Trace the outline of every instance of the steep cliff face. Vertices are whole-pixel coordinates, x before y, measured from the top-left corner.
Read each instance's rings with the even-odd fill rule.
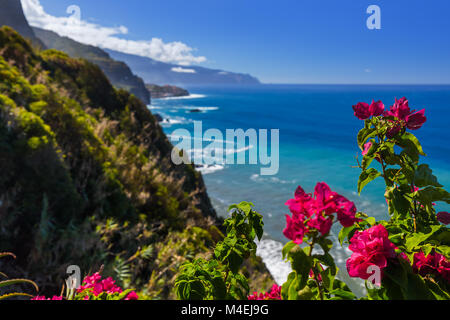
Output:
[[[183,259],[184,249],[177,246],[184,243],[193,248],[193,254],[206,254],[210,244],[221,234],[215,226],[217,219],[208,197],[201,175],[190,166],[175,166],[170,159],[172,147],[159,125],[145,105],[126,91],[114,89],[99,67],[84,60],[74,59],[56,50],[35,52],[26,41],[10,28],[4,27],[0,29],[0,169],[0,252],[6,250],[15,252],[18,257],[15,271],[22,269],[39,282],[44,291],[62,285],[56,279],[65,277],[63,271],[67,264],[78,264],[86,273],[104,264],[106,273],[114,273],[115,268],[131,268],[131,273],[119,275],[150,295],[166,297],[170,294],[170,269],[165,273],[161,265],[170,266],[174,258]],[[159,284],[149,283],[152,270],[162,271],[158,276]],[[178,250],[180,257],[169,250]],[[132,262],[124,263],[132,257]]]
[[[156,99],[161,98],[176,97],[189,96],[189,92],[185,89],[174,86],[168,85],[160,86],[152,84],[146,84],[146,88],[148,89],[151,94],[152,97]]]
[[[256,85],[260,84],[259,80],[251,75],[224,71],[196,66],[182,66],[160,62],[149,58],[128,54],[106,49],[105,51],[114,59],[125,62],[131,69],[147,83],[162,85],[168,84],[173,85],[187,86],[200,85]]]
[[[36,51],[17,33],[8,26],[0,29],[0,169],[0,252],[11,251],[18,256],[15,264],[0,265],[1,269],[11,276],[27,277],[38,282],[42,294],[52,295],[60,291],[68,265],[79,265],[84,275],[96,271],[103,265],[104,275],[115,277],[121,286],[137,288],[141,297],[166,299],[174,297],[173,288],[174,277],[180,265],[188,259],[211,256],[214,245],[224,237],[218,227],[222,224],[211,205],[201,175],[190,165],[175,166],[170,158],[172,147],[155,118],[141,101],[126,91],[115,89],[98,66],[83,59],[75,59],[62,52],[54,50]],[[257,269],[261,271],[251,275],[255,284],[266,286],[271,279],[262,262],[257,259],[248,262],[248,270]]]
[[[124,89],[133,94],[140,99],[146,104],[150,104],[150,94],[141,78],[133,74],[129,67],[123,62],[117,61],[111,58],[108,53],[99,48],[93,46],[82,44],[67,37],[62,37],[54,32],[38,28],[32,28],[37,37],[44,43],[46,47],[66,52],[72,57],[83,58],[99,66],[114,86]]]
[[[0,26],[6,25],[10,26],[16,30],[24,37],[29,39],[36,45],[43,47],[43,43],[36,37],[32,29],[29,25],[25,17],[21,4],[20,0],[0,0]]]

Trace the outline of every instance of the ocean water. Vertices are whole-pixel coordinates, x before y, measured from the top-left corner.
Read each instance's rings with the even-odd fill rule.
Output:
[[[450,152],[450,86],[369,86],[335,85],[263,85],[258,87],[190,88],[191,97],[153,100],[150,110],[164,117],[163,128],[168,135],[181,128],[193,131],[194,121],[202,121],[203,129],[216,128],[225,134],[225,129],[280,129],[279,153],[279,173],[273,176],[261,176],[260,165],[218,165],[200,168],[203,173],[208,192],[219,215],[226,216],[228,205],[242,201],[250,201],[264,218],[265,234],[257,253],[263,258],[276,281],[282,285],[291,267],[281,260],[281,247],[288,241],[282,234],[285,224],[285,214],[289,213],[284,204],[292,195],[299,184],[308,192],[312,192],[317,182],[325,182],[335,191],[355,202],[358,210],[380,219],[388,218],[386,203],[384,199],[384,184],[381,178],[368,185],[359,197],[355,191],[360,169],[351,167],[357,165],[355,157],[361,153],[356,144],[356,135],[364,123],[353,116],[352,106],[360,101],[382,100],[388,108],[396,99],[405,96],[409,99],[411,109],[426,109],[427,123],[419,130],[414,132],[421,142],[427,156],[421,161],[429,164],[443,186],[450,187],[450,165],[448,159]],[[336,241],[333,251],[340,269],[340,277],[348,280],[344,264],[350,252]],[[352,281],[352,289],[359,292],[361,288],[361,282]],[[331,235],[335,238],[341,227],[334,225]],[[438,210],[449,210],[449,206],[438,204]],[[239,152],[247,152],[251,145]]]

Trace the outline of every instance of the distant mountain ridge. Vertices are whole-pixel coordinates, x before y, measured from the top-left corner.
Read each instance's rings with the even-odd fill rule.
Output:
[[[29,25],[25,17],[21,4],[20,0],[1,0],[0,4],[0,26],[5,25],[9,26],[13,28],[18,32],[25,38],[27,38],[32,41],[33,44],[44,48],[44,44],[37,38],[32,29]]]
[[[145,82],[159,85],[163,85],[167,84],[180,86],[199,85],[252,85],[261,84],[258,79],[248,74],[235,73],[217,69],[212,69],[196,66],[184,66],[157,61],[153,59],[135,55],[119,52],[113,50],[105,49],[106,52],[114,59],[125,62],[137,75],[144,79]]]
[[[126,63],[112,59],[107,52],[97,47],[80,43],[69,38],[60,36],[55,32],[34,27],[32,29],[38,38],[44,43],[46,47],[66,52],[72,57],[83,58],[99,66],[114,86],[124,89],[133,94],[147,104],[150,104],[151,100],[150,94],[141,78],[135,75],[126,64]]]

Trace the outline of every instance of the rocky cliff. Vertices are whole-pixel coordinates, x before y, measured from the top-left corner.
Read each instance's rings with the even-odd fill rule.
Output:
[[[142,78],[147,83],[162,85],[166,84],[184,86],[209,85],[256,85],[260,84],[259,80],[251,75],[224,71],[224,70],[211,69],[197,66],[183,66],[161,62],[149,58],[128,54],[106,49],[105,51],[114,59],[125,62],[132,70],[136,74]]]
[[[158,99],[159,98],[178,97],[189,96],[189,92],[185,89],[174,86],[168,85],[160,86],[153,84],[146,84],[146,88],[148,89],[151,94],[152,98]]]
[[[20,0],[0,0],[0,26],[6,25],[10,26],[16,30],[24,37],[32,41],[34,45],[44,47],[43,43],[36,37],[32,29],[29,25],[25,17],[21,4]]]
[[[83,44],[66,37],[62,37],[54,32],[38,28],[32,28],[37,37],[44,43],[47,48],[51,48],[66,52],[72,57],[83,58],[99,66],[114,86],[124,89],[133,94],[140,99],[146,104],[150,104],[150,94],[146,88],[142,79],[134,74],[124,62],[117,61],[111,58],[108,53],[101,49],[93,46]]]

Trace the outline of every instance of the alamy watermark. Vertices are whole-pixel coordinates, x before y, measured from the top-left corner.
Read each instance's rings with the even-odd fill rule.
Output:
[[[176,129],[170,136],[171,140],[174,145],[171,155],[172,162],[177,165],[184,164],[204,165],[208,166],[217,165],[260,165],[260,175],[276,175],[279,170],[279,129],[270,129],[270,144],[268,143],[269,137],[269,129],[249,129],[245,131],[242,129],[226,129],[225,135],[218,129],[209,129],[203,132],[203,126],[201,121],[194,121],[194,132],[193,137],[187,129]]]
[[[366,19],[366,25],[369,30],[380,30],[381,28],[381,10],[379,6],[377,5],[371,5],[367,8],[366,13],[371,15]]]
[[[66,285],[69,290],[75,289],[79,289],[81,285],[81,271],[79,266],[77,265],[71,265],[67,267],[66,272],[66,273],[70,275],[66,281]]]
[[[367,280],[367,285],[369,289],[377,289],[381,288],[381,268],[375,265],[370,265],[367,269],[367,274],[370,274],[369,278]]]

